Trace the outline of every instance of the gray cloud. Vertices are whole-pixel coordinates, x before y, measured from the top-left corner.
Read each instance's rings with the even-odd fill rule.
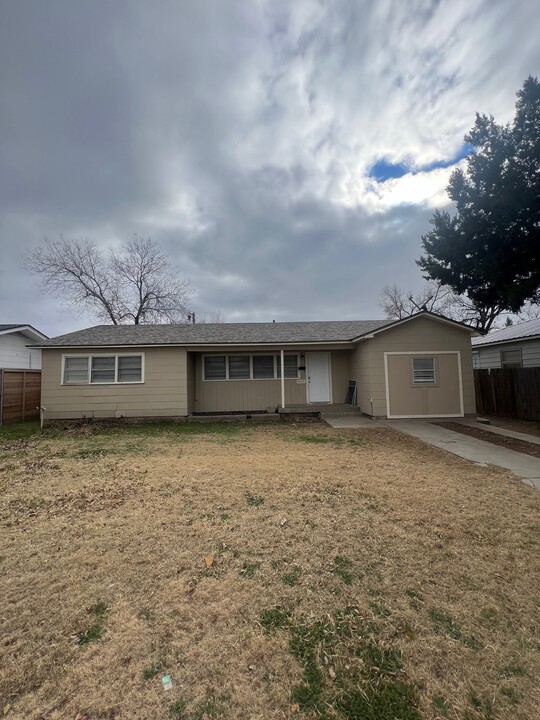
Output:
[[[46,234],[84,235],[109,245],[137,231],[154,235],[197,290],[196,309],[200,314],[219,310],[229,320],[378,317],[377,294],[388,281],[416,287],[423,282],[414,262],[433,207],[445,201],[443,189],[450,169],[408,176],[382,185],[369,178],[369,168],[381,157],[417,168],[454,157],[477,111],[493,112],[500,121],[512,117],[515,93],[529,73],[538,74],[540,55],[533,27],[538,24],[535,3],[476,0],[467,3],[411,2],[306,2],[216,3],[128,0],[74,3],[69,0],[23,0],[0,8],[0,304],[2,321],[30,322],[52,335],[92,323],[91,317],[74,318],[54,300],[44,297],[21,266],[22,253]]]

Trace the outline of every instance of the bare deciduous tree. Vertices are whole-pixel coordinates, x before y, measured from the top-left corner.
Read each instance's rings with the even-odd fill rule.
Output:
[[[387,318],[396,319],[403,319],[423,310],[445,315],[454,303],[454,295],[451,290],[432,282],[428,282],[423,289],[415,294],[411,290],[406,290],[396,284],[385,286],[380,294],[379,303]]]
[[[192,293],[188,282],[177,277],[169,262],[152,238],[136,235],[122,244],[120,250],[102,251],[94,241],[87,239],[70,239],[60,236],[56,239],[45,238],[41,247],[28,253],[25,258],[25,267],[41,278],[42,288],[80,311],[87,309],[98,319],[115,324],[163,322],[185,322]]]
[[[395,284],[385,286],[380,294],[379,303],[384,312],[386,317],[393,319],[404,319],[422,310],[426,310],[467,324],[483,332],[488,331],[502,311],[502,307],[479,307],[465,295],[459,295],[455,293],[448,287],[435,282],[427,282],[423,289],[415,294]]]
[[[197,316],[196,322],[200,324],[221,324],[225,322],[223,314],[219,311],[215,311],[207,314],[202,314],[204,315]]]

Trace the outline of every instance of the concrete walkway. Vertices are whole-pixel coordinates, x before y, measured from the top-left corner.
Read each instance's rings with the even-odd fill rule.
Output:
[[[426,421],[418,420],[386,420],[382,424],[407,434],[418,438],[430,444],[481,465],[495,465],[510,471],[525,483],[540,490],[540,459],[453,431],[447,429]],[[503,434],[512,437],[520,435],[520,439],[529,439],[525,434],[505,432],[496,434]],[[483,430],[487,430],[489,426],[479,424]]]
[[[322,413],[321,414],[322,419],[329,425],[334,428],[340,429],[357,428],[370,428],[383,427],[382,423],[381,423],[361,414],[337,415]]]

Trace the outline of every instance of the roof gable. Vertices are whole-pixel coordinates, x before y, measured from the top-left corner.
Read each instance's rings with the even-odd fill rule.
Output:
[[[457,329],[469,332],[473,335],[478,334],[477,330],[466,324],[428,311],[421,311],[408,317],[397,320],[387,321],[384,325],[374,329],[371,335],[378,334],[410,322],[421,318],[431,320],[449,325]],[[366,335],[355,338],[355,341],[366,337]]]
[[[35,329],[33,326],[26,324],[0,324],[0,335],[5,335],[18,332],[22,334],[26,337],[35,342],[42,340],[47,340],[48,336]]]

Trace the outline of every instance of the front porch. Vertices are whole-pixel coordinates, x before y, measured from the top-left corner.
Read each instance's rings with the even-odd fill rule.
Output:
[[[235,352],[211,349],[201,352],[188,351],[187,363],[188,411],[189,416],[269,413],[317,415],[324,411],[340,414],[353,408],[345,404],[350,373],[350,351],[342,349],[318,349],[295,347],[284,349],[273,348],[267,350],[247,348]]]

